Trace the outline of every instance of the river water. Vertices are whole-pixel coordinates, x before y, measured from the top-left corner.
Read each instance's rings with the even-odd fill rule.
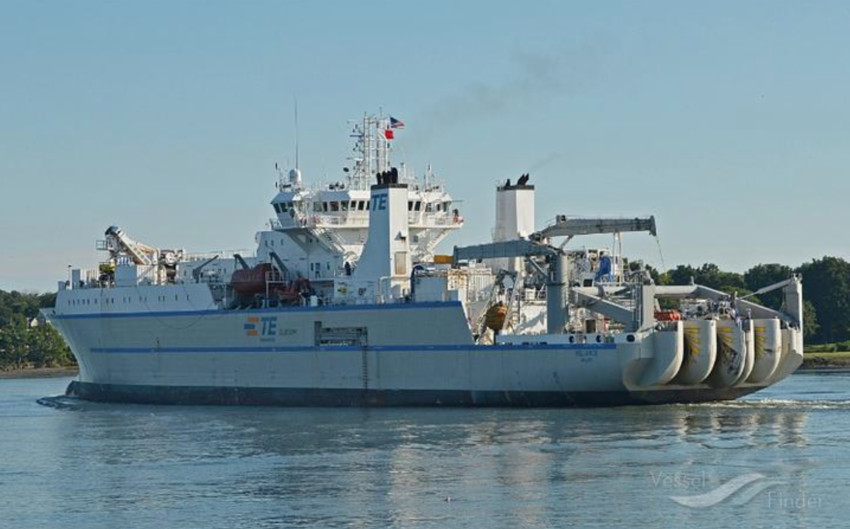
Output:
[[[798,373],[777,386],[732,403],[600,409],[305,409],[210,407],[167,407],[95,404],[63,397],[37,400],[62,393],[70,379],[0,380],[0,528],[86,528],[445,527],[481,528],[556,527],[850,527],[850,373]]]

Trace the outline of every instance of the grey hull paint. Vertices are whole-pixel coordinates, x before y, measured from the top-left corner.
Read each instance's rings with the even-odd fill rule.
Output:
[[[681,403],[694,403],[734,399],[761,389],[755,386],[720,389],[677,389],[640,392],[618,391],[582,391],[576,392],[542,391],[391,390],[324,389],[308,388],[265,388],[127,385],[89,383],[75,381],[68,386],[66,394],[88,400],[104,402],[185,405],[313,406],[318,407],[410,407],[433,406],[474,407],[586,407]]]

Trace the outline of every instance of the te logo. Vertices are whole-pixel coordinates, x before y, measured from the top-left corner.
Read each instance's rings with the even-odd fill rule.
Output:
[[[273,316],[271,317],[259,317],[253,316],[247,318],[247,322],[243,326],[247,336],[273,336],[277,334],[277,318]]]
[[[386,210],[387,206],[387,194],[380,194],[382,195],[377,195],[372,198],[372,211],[381,211]]]

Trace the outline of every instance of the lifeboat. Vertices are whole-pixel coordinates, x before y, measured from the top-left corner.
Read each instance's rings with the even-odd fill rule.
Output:
[[[260,294],[265,294],[266,290],[266,276],[274,270],[270,263],[260,263],[252,268],[246,269],[242,269],[234,271],[231,277],[231,286],[236,293],[242,297],[248,297]]]
[[[287,304],[299,304],[304,295],[312,294],[313,289],[308,279],[304,278],[299,278],[289,283],[285,288],[278,288],[274,291],[282,303]]]

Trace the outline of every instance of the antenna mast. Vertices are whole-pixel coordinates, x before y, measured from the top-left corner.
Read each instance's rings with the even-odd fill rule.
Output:
[[[299,130],[298,123],[298,108],[297,97],[294,97],[294,115],[295,137],[295,168],[296,170],[300,169],[299,160],[299,147],[298,134]]]

